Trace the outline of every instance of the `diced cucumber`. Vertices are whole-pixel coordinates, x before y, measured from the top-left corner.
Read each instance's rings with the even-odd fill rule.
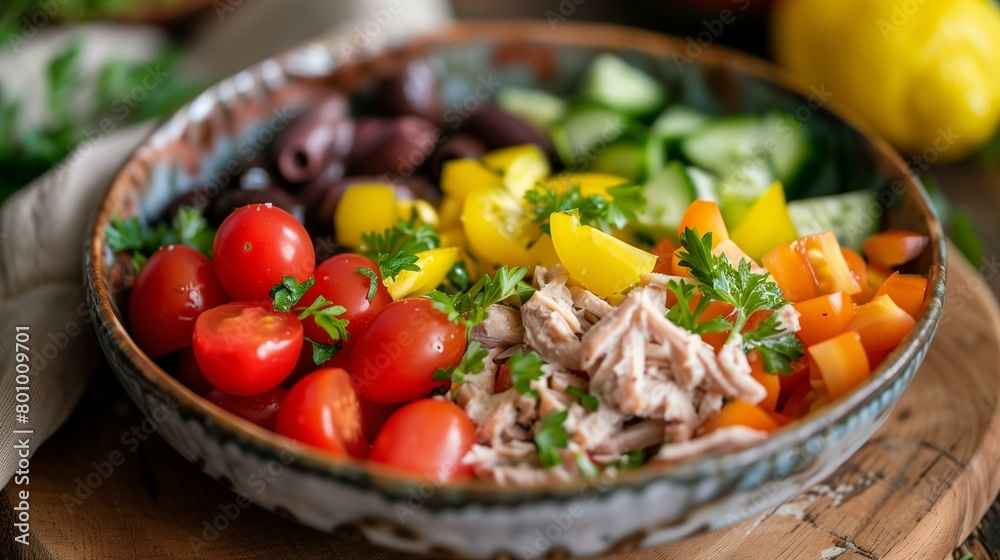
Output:
[[[687,166],[686,171],[687,175],[694,189],[696,199],[717,202],[719,201],[717,182],[716,178],[707,172],[697,167],[691,166]]]
[[[759,120],[753,116],[722,117],[710,122],[685,138],[681,144],[681,152],[692,163],[721,177],[726,176],[732,168],[741,164],[746,155],[752,152],[754,136]]]
[[[627,140],[620,140],[609,145],[603,150],[595,154],[589,169],[595,172],[605,173],[627,178],[633,181],[640,181],[645,177],[646,171],[647,155],[645,147]]]
[[[665,103],[667,96],[663,86],[643,71],[629,64],[617,56],[609,54],[601,54],[592,62],[583,84],[581,92],[584,98],[594,101],[612,109],[634,115],[644,115],[654,112]]]
[[[646,199],[646,206],[638,221],[641,228],[649,232],[655,237],[661,237],[667,232],[675,232],[686,209],[695,200],[696,194],[695,187],[690,178],[684,165],[677,161],[669,163],[657,173],[651,176],[644,186],[644,195]]]
[[[878,203],[872,191],[864,190],[794,201],[788,202],[788,212],[799,236],[832,230],[842,246],[859,251],[863,241],[879,231],[881,212],[871,212]]]
[[[567,103],[561,98],[548,92],[538,89],[507,86],[499,91],[497,101],[499,107],[508,112],[521,117],[542,129],[547,130],[564,117],[567,111]]]
[[[704,126],[711,120],[711,116],[684,105],[672,105],[662,112],[653,123],[651,127],[652,135],[666,141],[683,138],[695,132]]]
[[[787,184],[795,180],[813,155],[814,150],[808,137],[805,125],[786,114],[771,112],[762,117],[756,131],[755,148],[764,148],[767,152],[776,177]]]
[[[601,107],[585,107],[570,113],[560,124],[552,128],[552,137],[558,153],[564,164],[571,169],[585,168],[597,154],[624,134],[627,124],[621,115],[613,110]]]

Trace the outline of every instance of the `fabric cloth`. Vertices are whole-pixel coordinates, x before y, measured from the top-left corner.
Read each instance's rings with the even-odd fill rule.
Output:
[[[14,430],[26,429],[33,452],[65,421],[81,397],[87,381],[102,359],[90,321],[83,290],[83,250],[93,212],[112,178],[134,147],[150,132],[152,124],[126,128],[81,145],[63,163],[10,198],[0,210],[0,332],[4,338],[0,348],[0,486],[5,486],[17,468]],[[339,0],[295,0],[280,2],[253,0],[221,0],[202,16],[186,47],[185,71],[209,81],[220,79],[270,55],[326,32],[360,33],[372,39],[399,36],[436,25],[451,16],[446,0]],[[74,29],[58,28],[41,32],[18,53],[0,52],[0,73],[6,91],[27,100],[23,115],[30,123],[44,119],[43,61],[65,46],[71,35],[80,37],[84,48],[84,69],[109,53],[151,53],[165,41],[162,32],[154,28],[138,28],[103,24]],[[29,326],[28,423],[19,422],[15,335],[19,326]]]

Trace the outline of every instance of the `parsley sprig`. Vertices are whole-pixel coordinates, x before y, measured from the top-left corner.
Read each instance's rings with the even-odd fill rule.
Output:
[[[723,329],[722,324],[716,321],[706,322],[708,331],[730,330],[727,343],[742,335],[744,351],[757,349],[762,358],[765,370],[770,373],[792,373],[791,363],[803,355],[802,345],[797,337],[781,329],[780,323],[773,314],[754,329],[746,333],[742,332],[749,318],[758,311],[775,311],[787,304],[780,289],[767,273],[754,272],[749,262],[743,259],[734,267],[725,254],[716,255],[712,253],[712,232],[699,236],[697,230],[688,228],[680,235],[680,242],[684,251],[679,254],[681,266],[687,266],[698,283],[698,288],[702,295],[702,301],[709,299],[728,303],[734,307],[732,324]],[[682,322],[692,323],[697,321],[697,314],[693,319],[681,308],[673,314]],[[672,290],[679,299],[685,296],[689,304],[693,292],[678,287]],[[694,310],[701,306],[701,300]]]
[[[279,284],[275,285],[270,292],[273,309],[280,312],[297,312],[300,320],[312,317],[316,324],[326,332],[332,340],[333,344],[326,344],[307,339],[313,346],[313,359],[317,366],[333,357],[350,337],[347,327],[349,320],[338,317],[346,312],[346,308],[329,301],[323,295],[319,295],[307,306],[296,306],[315,283],[315,278],[311,276],[300,284],[294,276],[284,276]]]
[[[581,405],[588,410],[595,411],[599,408],[599,400],[593,395],[575,387],[571,386],[566,389],[567,393],[576,397],[580,400]]]
[[[564,410],[550,413],[542,418],[539,431],[534,438],[540,463],[544,467],[553,467],[561,464],[562,460],[559,450],[567,447],[569,439],[568,433],[563,424],[569,413],[568,408]]]
[[[536,351],[531,351],[525,352],[519,349],[509,358],[508,363],[510,370],[510,375],[512,386],[519,394],[537,398],[539,397],[538,392],[530,387],[531,382],[543,377],[544,373],[541,368],[545,364],[543,359]]]
[[[549,186],[540,184],[525,193],[524,198],[529,207],[529,214],[544,233],[550,233],[549,220],[552,213],[577,210],[581,224],[593,226],[606,232],[622,228],[630,222],[637,220],[645,204],[642,187],[637,185],[625,185],[608,188],[607,192],[611,199],[598,194],[583,196],[579,184],[570,184],[566,191],[561,193]]]
[[[147,226],[137,216],[124,219],[119,216],[113,217],[105,233],[107,241],[112,250],[116,252],[132,252],[132,265],[137,273],[150,255],[160,248],[171,244],[184,245],[197,249],[207,256],[211,256],[215,233],[199,210],[188,206],[180,209],[170,224],[161,222],[154,226]]]
[[[528,267],[518,267],[511,269],[503,265],[492,277],[485,275],[469,288],[450,295],[438,290],[432,291],[425,296],[433,300],[435,308],[446,314],[451,321],[471,328],[485,320],[488,315],[487,310],[489,306],[503,301],[517,294],[523,301],[533,291],[523,280],[528,271]]]
[[[692,307],[692,302],[695,298],[697,289],[693,283],[670,280],[667,284],[667,289],[673,293],[677,299],[677,303],[668,310],[666,316],[670,321],[695,334],[702,334],[716,332],[723,332],[731,330],[733,325],[722,317],[718,317],[702,322],[701,317],[711,303],[711,299],[704,297],[700,298]]]
[[[396,225],[381,232],[373,232],[362,235],[363,254],[376,261],[383,278],[393,280],[404,270],[419,271],[417,253],[440,247],[440,238],[429,223],[418,225],[416,220],[404,220],[400,219]]]
[[[471,341],[468,346],[465,353],[457,366],[450,366],[446,368],[440,368],[433,374],[432,379],[436,381],[450,380],[452,384],[452,397],[456,393],[459,385],[465,382],[466,376],[481,373],[485,368],[485,360],[489,354],[488,350],[481,348],[481,344],[477,341]]]

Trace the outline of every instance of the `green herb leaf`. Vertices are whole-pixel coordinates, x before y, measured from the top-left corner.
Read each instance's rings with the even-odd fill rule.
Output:
[[[623,185],[606,189],[610,199],[598,194],[583,196],[579,184],[570,184],[565,192],[559,193],[552,187],[539,183],[535,188],[528,190],[523,197],[529,206],[529,214],[544,233],[550,233],[548,221],[552,213],[577,211],[581,224],[593,226],[607,232],[622,228],[630,222],[637,220],[638,215],[643,209],[645,202],[641,185]]]
[[[365,267],[359,267],[354,270],[357,273],[367,277],[370,283],[366,297],[369,302],[372,302],[377,292],[379,281],[377,274],[371,268]]]
[[[557,466],[563,462],[558,450],[566,448],[569,440],[568,434],[563,425],[568,416],[568,409],[557,412],[553,412],[547,415],[542,419],[540,428],[534,439],[538,452],[539,460],[542,466],[547,468]]]
[[[346,308],[340,305],[336,305],[329,301],[324,296],[319,295],[314,302],[305,308],[296,308],[295,310],[301,313],[297,316],[301,321],[308,317],[312,317],[316,324],[320,327],[330,336],[333,341],[346,341],[350,338],[346,328],[350,321],[338,318],[338,316],[346,312]]]
[[[628,452],[625,456],[614,463],[615,467],[622,470],[632,470],[640,468],[646,461],[645,451],[642,449],[635,449]]]
[[[162,247],[173,244],[180,244],[193,247],[210,257],[214,241],[215,231],[209,227],[207,221],[199,211],[193,208],[184,207],[180,209],[169,227],[164,223],[148,226],[144,224],[136,217],[124,219],[119,216],[112,217],[105,233],[108,244],[114,252],[133,251],[133,263],[144,263],[148,257]]]
[[[518,267],[510,270],[506,266],[499,268],[493,277],[485,275],[469,289],[449,295],[435,289],[426,296],[434,301],[434,307],[446,314],[452,322],[465,324],[469,329],[483,321],[489,316],[487,310],[489,306],[503,301],[515,295],[520,295],[531,289],[522,281],[528,271],[528,267]]]
[[[667,282],[667,289],[675,295],[678,302],[667,311],[666,318],[675,324],[695,334],[701,334],[715,332],[724,332],[732,330],[733,324],[721,317],[717,317],[703,322],[699,319],[710,304],[712,300],[702,296],[692,310],[692,304],[697,288],[694,284],[673,280]]]
[[[403,270],[417,271],[421,270],[415,263],[420,259],[415,255],[420,252],[440,247],[440,239],[430,224],[423,224],[418,226],[416,220],[399,220],[396,226],[387,229],[382,232],[373,232],[362,235],[362,253],[376,261],[380,269],[383,278],[394,280]]]
[[[333,344],[325,344],[317,342],[305,337],[304,340],[312,345],[312,358],[315,365],[321,365],[335,356],[343,346],[340,342]]]
[[[516,353],[511,356],[507,363],[510,369],[510,376],[513,388],[520,394],[538,398],[539,396],[538,392],[531,388],[531,382],[541,378],[545,375],[541,368],[545,363],[543,359],[537,352],[533,351],[525,352],[519,349]]]
[[[787,333],[781,327],[776,315],[772,314],[759,324],[755,330],[743,334],[743,344],[745,352],[756,348],[761,357],[765,372],[788,374],[793,372],[792,362],[799,360],[805,353],[800,339],[793,334]]]
[[[594,396],[575,387],[569,386],[566,391],[567,393],[576,397],[580,400],[582,406],[591,411],[596,411],[599,406],[599,400]]]
[[[585,452],[580,452],[575,454],[575,460],[577,467],[584,478],[588,480],[596,479],[600,473],[598,469],[590,459]]]
[[[489,356],[489,351],[481,348],[481,344],[477,341],[472,341],[469,344],[461,360],[457,366],[450,366],[447,368],[439,368],[434,374],[432,379],[436,381],[450,380],[452,383],[452,396],[454,397],[460,385],[465,382],[466,376],[476,374],[485,370],[485,359]]]
[[[315,283],[315,278],[311,275],[305,282],[299,283],[294,276],[283,276],[280,283],[275,285],[270,291],[270,295],[273,301],[273,308],[275,311],[286,312],[290,311],[301,299],[305,294]]]

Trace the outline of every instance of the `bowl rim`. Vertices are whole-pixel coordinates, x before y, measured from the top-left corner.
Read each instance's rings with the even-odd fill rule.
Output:
[[[872,147],[873,160],[886,164],[885,175],[902,179],[906,195],[914,197],[931,238],[927,301],[916,325],[901,344],[888,355],[865,383],[822,409],[780,429],[762,442],[742,450],[710,453],[672,464],[648,464],[642,468],[618,473],[606,486],[639,488],[666,478],[683,484],[699,474],[749,465],[766,456],[805,442],[816,434],[852,415],[903,375],[905,365],[926,349],[940,320],[945,294],[946,263],[943,230],[922,184],[892,147],[834,98],[821,107],[844,126],[854,130]],[[252,447],[254,453],[275,456],[292,451],[298,468],[322,475],[372,480],[368,485],[394,496],[428,480],[363,460],[339,456],[301,444],[222,411],[181,384],[137,347],[115,312],[101,271],[105,245],[105,230],[126,193],[126,175],[149,140],[198,99],[231,80],[231,76],[210,87],[165,119],[133,150],[103,195],[90,230],[85,257],[85,277],[92,312],[133,368],[179,410],[208,421],[232,439]],[[657,59],[685,53],[685,38],[630,27],[599,23],[560,23],[556,33],[548,23],[535,20],[452,22],[388,47],[381,45],[364,56],[378,57],[405,51],[419,52],[429,46],[490,42],[603,49],[610,51],[634,51]],[[490,480],[476,479],[434,485],[450,493],[460,492],[465,500],[481,499],[525,502],[578,497],[581,491],[595,486],[595,481],[580,480],[543,487],[504,486]],[[701,66],[731,69],[805,98],[809,95],[811,85],[771,63],[751,55],[711,44],[695,60]],[[346,35],[333,34],[311,40],[248,67],[253,70],[275,61],[281,62],[303,50],[319,48],[332,54]],[[389,485],[404,490],[390,492]]]

